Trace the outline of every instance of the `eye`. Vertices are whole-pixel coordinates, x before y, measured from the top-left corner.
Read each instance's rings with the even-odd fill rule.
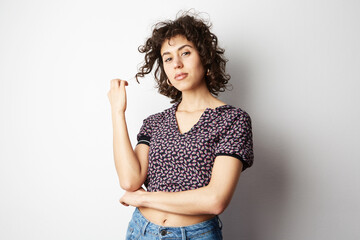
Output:
[[[170,58],[166,58],[164,61],[164,62],[168,62],[171,61],[172,58],[168,57]]]
[[[189,55],[191,53],[188,51],[181,54],[184,56]]]

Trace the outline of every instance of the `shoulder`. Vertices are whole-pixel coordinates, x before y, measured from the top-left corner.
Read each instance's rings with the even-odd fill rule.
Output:
[[[239,123],[244,122],[251,122],[251,118],[249,114],[244,110],[242,108],[233,106],[228,104],[220,107],[216,109],[217,117],[218,120],[227,124],[224,125],[233,124],[237,122]]]

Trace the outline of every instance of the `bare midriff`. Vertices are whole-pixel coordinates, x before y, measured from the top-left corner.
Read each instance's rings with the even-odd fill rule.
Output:
[[[149,221],[155,224],[168,227],[181,227],[196,224],[210,219],[216,216],[216,215],[211,214],[193,215],[188,215],[178,214],[167,212],[161,211],[156,209],[143,207],[139,207],[139,209],[142,215]]]

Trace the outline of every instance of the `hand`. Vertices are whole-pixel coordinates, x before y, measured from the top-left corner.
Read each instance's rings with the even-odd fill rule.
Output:
[[[126,191],[119,201],[122,205],[127,206],[131,205],[132,206],[137,207],[141,207],[142,203],[142,199],[144,195],[145,193],[146,195],[146,192],[142,187],[137,190],[133,192],[130,192]]]
[[[110,81],[110,89],[107,95],[111,104],[112,112],[125,112],[127,107],[126,94],[125,86],[127,86],[128,82],[124,80],[118,79],[114,79]]]

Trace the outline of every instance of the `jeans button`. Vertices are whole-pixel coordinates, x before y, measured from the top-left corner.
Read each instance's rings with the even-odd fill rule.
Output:
[[[167,232],[164,228],[163,231],[162,229],[160,233],[163,237],[164,236],[168,233]]]

